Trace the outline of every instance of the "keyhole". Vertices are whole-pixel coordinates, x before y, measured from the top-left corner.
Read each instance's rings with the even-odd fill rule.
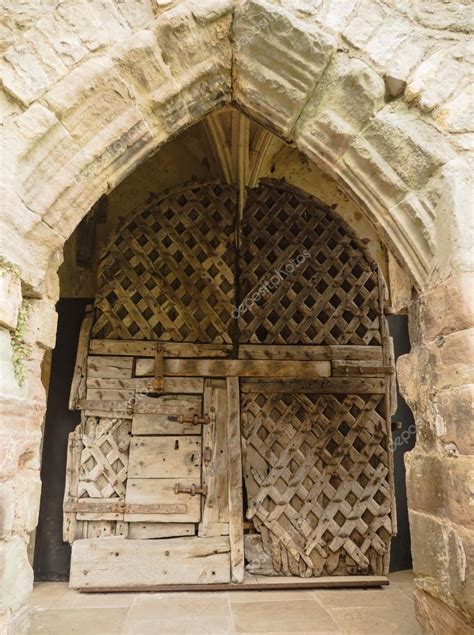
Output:
[[[177,439],[175,442],[175,450],[179,450],[179,442]]]

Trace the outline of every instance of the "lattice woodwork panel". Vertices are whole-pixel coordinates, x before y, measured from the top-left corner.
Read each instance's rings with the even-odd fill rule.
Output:
[[[96,299],[97,319],[93,328],[93,337],[97,338],[162,340],[180,342],[224,343],[231,342],[231,316],[234,300],[234,272],[235,262],[234,239],[235,191],[231,186],[214,184],[191,186],[150,205],[125,225],[110,245],[99,271],[98,293]]]
[[[240,343],[291,344],[379,345],[381,341],[379,317],[380,305],[378,276],[376,266],[364,256],[363,247],[353,234],[333,212],[319,206],[315,199],[293,190],[286,185],[276,185],[272,182],[249,191],[242,226],[240,260],[240,316],[239,321]]]
[[[273,567],[278,574],[304,576],[363,574],[383,574],[387,572],[392,525],[390,517],[392,494],[389,478],[389,463],[385,419],[380,413],[384,407],[382,395],[324,395],[293,393],[265,394],[263,384],[257,393],[241,393],[244,470],[248,499],[247,517],[252,519],[262,538],[265,551],[272,557]]]
[[[118,418],[92,417],[86,417],[82,439],[84,446],[81,455],[79,476],[78,497],[103,498],[124,498],[128,467],[128,454],[130,442],[131,420]]]

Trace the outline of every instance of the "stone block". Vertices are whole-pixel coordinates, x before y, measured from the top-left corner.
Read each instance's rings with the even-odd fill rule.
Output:
[[[13,351],[10,331],[4,328],[0,328],[0,399],[2,395],[14,396],[17,398],[21,398],[25,392],[20,386],[14,372]]]
[[[298,119],[295,134],[295,140],[298,146],[315,154],[326,154],[332,162],[336,161],[345,151],[359,133],[369,122],[373,116],[384,104],[384,82],[376,72],[363,61],[341,54],[335,54],[319,84],[317,89],[309,99]]]
[[[28,534],[34,530],[37,524],[39,512],[41,489],[41,482],[38,470],[25,469],[27,470],[19,470],[12,481],[11,481],[15,497],[14,533],[18,535],[23,535],[26,541],[28,538]]]
[[[17,40],[4,54],[4,59],[0,61],[0,77],[7,91],[15,98],[21,101],[23,105],[27,106],[37,99],[56,81],[66,72],[66,67],[50,46],[39,47],[35,45],[35,40],[31,40],[27,35]]]
[[[39,469],[39,453],[41,438],[41,430],[45,407],[44,403],[31,402],[20,398],[16,398],[11,394],[0,396],[0,411],[2,415],[0,419],[0,480],[7,480],[13,478],[18,469]]]
[[[306,23],[296,18],[288,11],[262,0],[252,0],[237,8],[235,14],[233,34],[234,40],[234,89],[236,100],[254,116],[269,125],[280,134],[288,137],[308,98],[315,89],[336,47],[335,38],[316,26]]]
[[[389,10],[380,2],[374,2],[371,0],[362,0],[358,6],[347,26],[343,32],[343,37],[351,44],[357,48],[363,48],[366,43],[383,23]]]
[[[437,109],[433,114],[436,121],[444,128],[450,132],[456,134],[474,132],[474,86],[470,84],[451,99]]]
[[[450,278],[434,289],[427,291],[422,295],[421,308],[422,325],[424,337],[428,340],[433,340],[437,337],[468,329],[474,325],[474,273],[463,273]]]
[[[454,457],[430,455],[413,451],[406,455],[407,481],[407,492],[410,509],[434,515],[451,521],[461,526],[474,529],[474,507],[472,503],[474,496],[474,465],[472,459],[467,457]]]
[[[28,312],[25,328],[24,341],[32,345],[37,344],[43,348],[50,349],[54,348],[56,338],[57,324],[57,313],[55,307],[55,303],[51,300],[47,299],[39,300],[33,299],[29,301],[30,303],[30,308]]]
[[[462,331],[458,331],[445,336],[440,336],[428,346],[430,353],[430,365],[433,373],[432,378],[433,384],[433,388],[437,391],[449,388],[453,388],[467,384],[474,383],[474,365],[472,361],[474,358],[474,328],[470,328]]]
[[[405,99],[410,102],[415,101],[420,109],[428,113],[446,101],[458,92],[457,86],[463,87],[464,79],[470,74],[470,64],[465,58],[465,44],[454,41],[454,43],[434,48],[432,54],[427,56],[414,71],[409,79],[405,93]]]
[[[471,616],[474,627],[474,531],[463,528],[456,525],[452,525],[447,532],[447,545],[448,559],[447,582],[449,595],[453,600],[455,607],[462,613],[465,618]]]
[[[459,387],[447,389],[439,392],[434,399],[436,414],[436,427],[440,440],[444,443],[445,447],[454,447],[457,453],[464,455],[474,455],[474,426],[472,421],[472,417],[474,410],[474,384],[470,384]]]
[[[0,326],[5,327],[11,330],[15,330],[16,328],[20,306],[22,301],[21,284],[21,280],[16,272],[8,269],[0,263]]]
[[[0,540],[7,540],[10,536],[13,529],[15,510],[15,495],[12,481],[5,481],[0,483]]]
[[[424,635],[442,634],[457,635],[466,635],[472,632],[472,626],[460,615],[440,599],[433,596],[417,588],[414,594],[416,617]]]
[[[13,612],[18,611],[27,601],[33,586],[33,572],[28,560],[26,543],[19,536],[14,536],[10,540],[0,543],[0,612],[10,610]]]
[[[363,138],[396,172],[406,185],[413,189],[418,189],[424,186],[437,169],[450,158],[454,158],[454,152],[447,140],[431,126],[421,120],[419,116],[406,110],[404,105],[395,103],[378,112],[364,133]]]
[[[437,242],[436,257],[433,263],[430,287],[434,288],[449,278],[463,272],[474,272],[474,252],[472,248],[472,237],[474,233],[473,195],[472,182],[472,169],[468,162],[459,157],[447,162],[430,181],[426,189],[426,195],[430,197],[434,214]]]

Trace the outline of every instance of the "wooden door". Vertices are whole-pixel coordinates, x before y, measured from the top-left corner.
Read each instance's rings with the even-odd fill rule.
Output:
[[[77,587],[126,586],[136,588],[163,584],[242,581],[246,556],[246,570],[263,575],[383,574],[387,571],[390,539],[394,532],[392,470],[389,444],[393,381],[393,363],[383,310],[384,289],[380,274],[365,247],[331,209],[288,185],[269,181],[248,192],[243,218],[237,219],[235,187],[219,184],[194,184],[161,197],[127,219],[111,239],[101,262],[95,307],[84,323],[70,405],[82,409],[83,422],[70,441],[65,503],[65,538],[73,543],[72,580]],[[248,508],[242,509],[242,472]],[[146,559],[156,557],[156,567],[150,569]],[[190,564],[188,568],[176,565],[180,557]],[[128,562],[137,574],[124,572]],[[88,559],[97,563],[94,568],[84,566]],[[103,574],[104,561],[111,572]]]
[[[239,341],[248,349],[260,349],[260,356],[306,359],[312,354],[331,361],[330,381],[292,381],[259,379],[242,383],[241,398],[244,469],[248,498],[247,515],[262,538],[259,545],[252,536],[254,552],[263,552],[248,568],[255,573],[308,576],[387,573],[393,524],[393,489],[391,455],[389,447],[393,363],[383,308],[383,288],[378,269],[354,234],[336,216],[309,197],[286,186],[262,186],[249,192],[242,227],[240,262],[241,313],[239,317]],[[270,293],[266,291],[266,280],[274,281]]]

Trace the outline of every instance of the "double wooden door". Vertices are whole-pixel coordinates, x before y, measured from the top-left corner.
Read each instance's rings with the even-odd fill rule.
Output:
[[[85,321],[70,405],[83,410],[83,423],[71,439],[65,509],[65,536],[73,545],[73,583],[80,587],[107,587],[106,581],[90,571],[103,572],[110,585],[140,588],[161,584],[242,581],[245,570],[262,575],[312,576],[387,572],[390,540],[394,532],[392,470],[389,443],[393,385],[393,363],[383,310],[383,282],[365,247],[333,212],[317,201],[281,183],[268,182],[249,192],[243,218],[237,218],[235,188],[220,184],[195,185],[168,194],[131,216],[112,238],[101,263],[96,304]],[[134,577],[121,562],[133,563]]]

